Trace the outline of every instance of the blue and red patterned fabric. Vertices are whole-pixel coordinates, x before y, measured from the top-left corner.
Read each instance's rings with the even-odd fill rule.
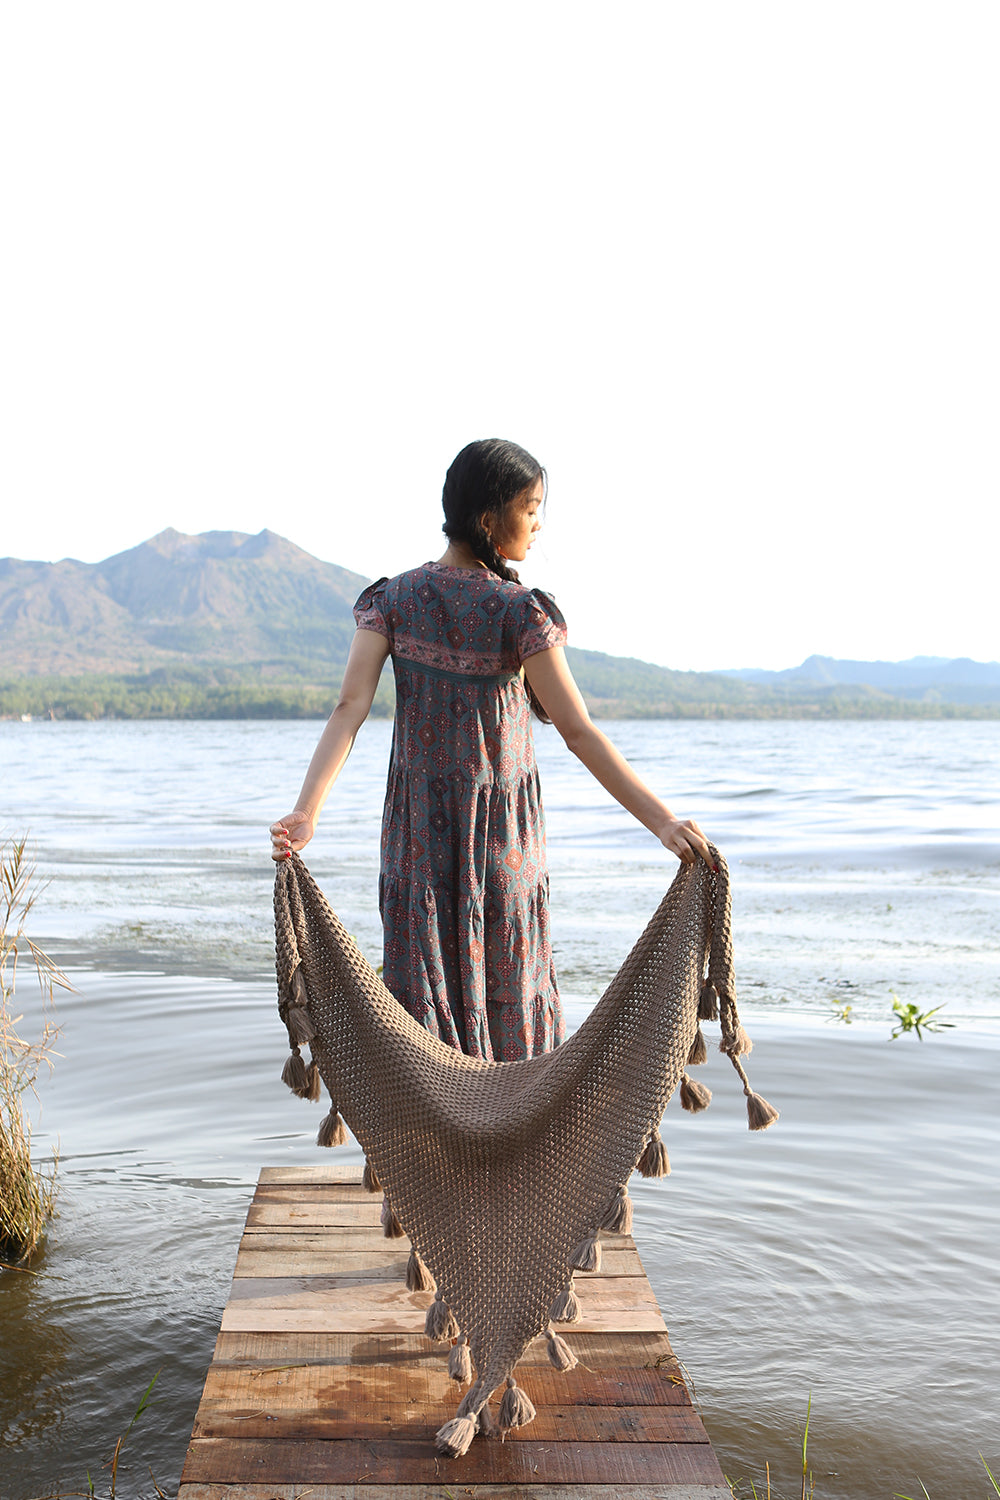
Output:
[[[520,670],[526,658],[566,642],[566,624],[551,598],[482,569],[459,569],[431,563],[367,587],[354,606],[357,626],[387,637],[396,680],[396,712],[381,841],[380,906],[384,930],[384,983],[411,1015],[437,1037],[471,1055],[497,1061],[515,1061],[550,1049],[562,1042],[564,1029],[550,942],[544,822],[527,699]]]

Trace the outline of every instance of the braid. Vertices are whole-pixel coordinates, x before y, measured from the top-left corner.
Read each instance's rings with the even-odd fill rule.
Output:
[[[442,496],[445,518],[442,530],[449,540],[466,544],[477,559],[503,581],[519,582],[518,574],[503,558],[483,522],[484,515],[498,521],[515,498],[540,478],[544,479],[544,470],[532,456],[515,444],[496,439],[473,442],[460,452],[448,470]],[[551,722],[526,679],[523,684],[533,712],[543,723]]]
[[[519,575],[505,560],[496,547],[480,516],[473,516],[465,539],[476,557],[504,581],[519,582]]]

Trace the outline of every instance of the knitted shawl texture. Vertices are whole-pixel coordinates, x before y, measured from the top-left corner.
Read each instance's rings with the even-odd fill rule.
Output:
[[[488,1398],[505,1383],[499,1427],[522,1426],[535,1412],[512,1376],[515,1365],[532,1339],[548,1331],[550,1359],[560,1369],[577,1361],[550,1324],[579,1319],[573,1271],[600,1268],[599,1229],[628,1233],[632,1222],[626,1182],[636,1168],[650,1177],[670,1171],[657,1126],[679,1081],[684,1108],[702,1110],[712,1095],[684,1071],[707,1056],[698,1019],[722,1019],[721,1050],[728,1054],[744,1085],[751,1129],[766,1128],[778,1114],[751,1089],[738,1057],[751,1049],[735,1011],[728,869],[715,850],[716,865],[683,865],[621,969],[579,1029],[556,1050],[517,1062],[494,1063],[468,1057],[435,1038],[409,1016],[369,965],[297,855],[277,865],[274,902],[279,1011],[293,1047],[282,1077],[301,1097],[318,1099],[320,1077],[334,1102],[320,1129],[320,1145],[346,1141],[341,1113],[366,1154],[365,1186],[384,1191],[383,1225],[387,1234],[408,1234],[413,1247],[407,1279],[412,1289],[437,1289],[425,1330],[433,1339],[458,1339],[448,1366],[457,1381],[472,1381],[455,1418],[437,1433],[440,1451],[456,1456],[466,1451],[476,1431],[493,1427]]]

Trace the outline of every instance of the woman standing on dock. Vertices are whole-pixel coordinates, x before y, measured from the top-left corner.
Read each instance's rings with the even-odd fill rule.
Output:
[[[512,442],[485,439],[464,447],[448,470],[442,496],[448,545],[443,557],[366,588],[355,605],[357,627],[336,706],[313,756],[294,810],[271,826],[272,857],[279,861],[304,848],[370,708],[386,657],[392,655],[396,685],[395,724],[382,829],[379,895],[384,931],[384,982],[402,1005],[434,1035],[473,1056],[507,1062],[548,1050],[563,1040],[563,1021],[551,951],[543,814],[528,710],[556,726],[567,745],[609,793],[683,862],[711,856],[696,823],[678,819],[644,784],[605,735],[593,724],[565,658],[566,624],[551,598],[521,585],[509,563],[523,561],[540,527],[546,475],[536,460]]]

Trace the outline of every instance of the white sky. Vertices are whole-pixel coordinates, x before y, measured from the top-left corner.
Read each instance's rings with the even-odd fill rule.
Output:
[[[890,660],[918,653],[1000,658],[997,594],[1000,10],[995,3],[701,1],[605,4],[273,0],[102,0],[7,3],[0,38],[2,365],[2,554],[95,561],[162,530],[274,529],[319,556],[375,577],[441,554],[439,492],[449,459],[471,437],[514,437],[549,469],[548,525],[521,576],[552,590],[568,616],[572,643],[682,667],[793,666],[811,652]]]

